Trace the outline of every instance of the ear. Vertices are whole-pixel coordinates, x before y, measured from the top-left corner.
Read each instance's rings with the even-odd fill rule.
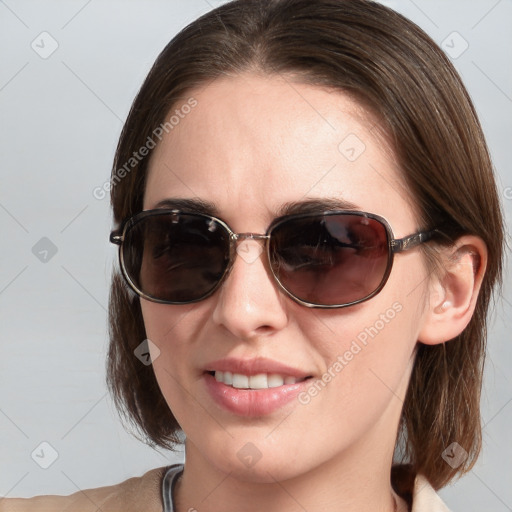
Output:
[[[459,335],[468,324],[473,314],[487,264],[487,248],[485,242],[479,237],[467,235],[459,238],[453,246],[440,248],[441,265],[437,276],[433,276],[430,288],[429,297],[423,319],[423,323],[418,338],[419,342],[430,345],[439,344],[452,339]]]

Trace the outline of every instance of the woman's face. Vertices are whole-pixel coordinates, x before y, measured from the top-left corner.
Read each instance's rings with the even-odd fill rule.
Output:
[[[419,331],[422,327],[428,275],[418,248],[397,255],[388,283],[378,295],[363,303],[343,309],[312,309],[299,305],[284,294],[275,283],[259,241],[241,243],[234,266],[226,281],[213,295],[200,302],[181,306],[157,304],[140,299],[148,337],[161,351],[152,364],[165,399],[187,436],[187,457],[257,482],[283,480],[332,462],[345,460],[361,464],[375,464],[377,457],[390,461]],[[411,204],[401,180],[393,153],[387,149],[372,118],[344,94],[279,78],[245,74],[237,77],[219,79],[189,94],[198,102],[165,136],[152,154],[144,200],[144,209],[152,209],[166,199],[199,199],[215,204],[216,214],[237,233],[248,232],[263,233],[285,204],[317,200],[342,200],[387,219],[398,239],[418,230]],[[217,369],[246,375],[273,374],[308,378],[300,383],[279,385],[279,377],[266,378],[278,386],[264,391],[241,389],[216,381],[209,372]]]

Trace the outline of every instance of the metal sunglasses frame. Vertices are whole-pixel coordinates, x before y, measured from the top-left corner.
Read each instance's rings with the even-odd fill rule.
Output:
[[[394,255],[411,249],[432,239],[440,230],[420,231],[399,239],[394,238],[393,231],[386,219],[378,215],[366,212],[353,210],[333,210],[287,215],[274,219],[267,229],[266,234],[256,233],[236,233],[222,220],[214,216],[185,210],[173,209],[155,209],[143,211],[127,219],[120,228],[110,233],[110,242],[119,246],[119,260],[122,273],[127,283],[136,294],[145,299],[157,303],[173,305],[183,305],[202,301],[211,296],[218,289],[228,276],[233,266],[236,256],[236,246],[238,242],[249,239],[256,240],[263,240],[267,257],[272,274],[280,289],[295,302],[307,307],[329,309],[347,307],[364,302],[372,298],[380,292],[387,282],[394,262]],[[383,225],[386,231],[388,243],[388,253],[386,269],[379,285],[372,293],[360,299],[348,303],[336,304],[320,304],[308,302],[296,296],[282,284],[271,265],[269,240],[275,228],[290,221],[295,220],[333,215],[338,216],[356,216],[374,220]],[[179,219],[180,215],[192,216],[215,222],[223,228],[229,236],[230,248],[229,261],[222,275],[214,287],[206,294],[198,298],[188,301],[169,301],[150,296],[138,288],[129,275],[125,265],[123,251],[123,243],[129,230],[141,221],[149,217],[166,215]]]

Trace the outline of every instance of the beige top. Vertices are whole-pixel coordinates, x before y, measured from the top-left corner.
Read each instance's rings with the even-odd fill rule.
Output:
[[[90,489],[80,491],[68,496],[47,495],[30,498],[0,498],[0,512],[141,512],[163,512],[163,506],[161,494],[162,480],[167,468],[163,467],[151,470],[140,477],[134,477],[116,485]],[[417,475],[414,480],[413,489],[407,489],[404,484],[400,485],[400,493],[408,502],[412,497],[412,507],[411,512],[450,512],[427,480],[421,475]]]

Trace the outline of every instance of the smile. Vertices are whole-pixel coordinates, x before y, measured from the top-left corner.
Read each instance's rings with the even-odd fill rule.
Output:
[[[247,375],[239,373],[233,373],[229,371],[216,371],[210,373],[214,375],[216,381],[237,389],[249,389],[256,390],[274,388],[280,387],[284,385],[297,384],[295,383],[304,381],[307,378],[297,378],[293,376],[282,375],[275,373],[261,373],[254,375]]]

